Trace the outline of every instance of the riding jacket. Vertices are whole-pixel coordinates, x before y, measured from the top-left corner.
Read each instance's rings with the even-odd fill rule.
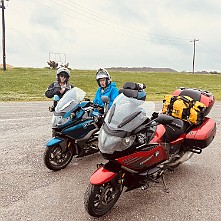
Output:
[[[98,89],[96,92],[95,99],[94,97],[93,103],[94,103],[100,106],[104,106],[104,104],[101,98],[103,96],[108,96],[110,101],[109,108],[110,108],[115,98],[118,96],[119,92],[117,88],[116,87],[116,83],[114,82],[112,82],[108,87],[104,89],[100,87]]]
[[[49,86],[45,92],[45,96],[49,98],[51,98],[55,95],[58,95],[60,99],[69,89],[70,89],[74,87],[74,86],[67,82],[65,88],[65,90],[63,94],[60,93],[61,87],[61,85],[57,82],[59,81],[56,81],[51,84]]]

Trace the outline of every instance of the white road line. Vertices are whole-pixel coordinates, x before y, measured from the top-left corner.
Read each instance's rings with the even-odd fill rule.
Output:
[[[32,111],[27,111],[25,112],[16,112],[8,113],[4,113],[4,115],[17,115],[19,113],[21,115],[25,115],[30,113]],[[45,115],[45,111],[36,111],[36,112],[38,115],[43,114]]]
[[[4,119],[0,119],[0,122],[9,121],[16,121],[25,120],[40,119],[49,119],[52,117],[31,117],[29,118],[18,118]]]

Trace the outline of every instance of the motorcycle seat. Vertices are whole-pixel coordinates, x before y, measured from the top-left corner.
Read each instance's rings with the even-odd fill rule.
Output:
[[[201,95],[200,91],[191,89],[184,89],[180,94],[180,96],[188,96],[192,98],[192,99],[196,101],[200,101],[201,99]]]
[[[119,94],[123,93],[126,97],[133,98],[138,99],[136,100],[141,100],[145,101],[146,97],[146,92],[143,90],[147,87],[143,84],[140,84],[132,82],[126,82],[123,87],[119,90]]]
[[[171,125],[169,126],[165,126],[166,131],[164,135],[163,136],[163,142],[168,142],[168,143],[175,140],[181,136],[181,135],[185,133],[190,129],[191,125],[189,123],[184,121],[180,119],[174,118],[174,121],[173,122],[181,126],[181,128],[178,128]]]
[[[136,98],[137,98],[138,92],[138,90],[124,89],[125,88],[119,90],[119,94],[122,93],[127,97]]]

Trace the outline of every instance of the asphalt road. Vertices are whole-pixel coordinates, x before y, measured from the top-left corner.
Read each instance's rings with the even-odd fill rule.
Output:
[[[50,171],[44,166],[43,161],[44,145],[51,136],[50,122],[51,118],[51,114],[48,110],[49,102],[0,102],[0,216],[0,220],[6,221],[25,220],[35,220],[72,221],[97,220],[88,215],[84,209],[83,201],[84,195],[90,176],[95,169],[98,162],[105,162],[99,154],[72,161],[67,168],[61,171],[55,172]],[[137,189],[133,191],[122,194],[119,200],[109,214],[99,219],[103,221],[110,220],[120,221],[127,220],[149,220],[151,221],[172,220],[216,221],[221,220],[221,138],[221,102],[217,102],[209,115],[217,121],[217,134],[210,146],[205,149],[202,154],[193,156],[189,161],[184,163],[172,173],[167,173],[165,179],[170,193],[164,193],[162,183],[156,184],[152,184],[148,190]]]

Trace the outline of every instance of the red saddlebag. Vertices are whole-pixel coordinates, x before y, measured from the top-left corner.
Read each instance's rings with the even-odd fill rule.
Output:
[[[198,147],[201,149],[205,148],[206,147],[211,143],[215,136],[216,132],[216,124],[214,120],[206,117],[203,123],[199,126],[193,128],[186,136],[186,142],[188,147]]]

